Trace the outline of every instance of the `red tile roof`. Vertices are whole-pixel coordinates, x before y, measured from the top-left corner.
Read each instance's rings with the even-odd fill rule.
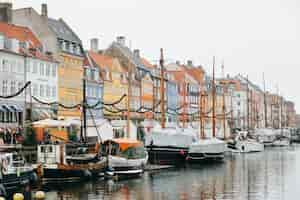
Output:
[[[54,62],[58,62],[53,59],[53,57],[45,54],[40,51],[39,48],[42,47],[42,43],[39,40],[29,28],[12,24],[8,24],[3,22],[0,22],[0,34],[2,34],[7,38],[12,39],[16,39],[21,42],[29,42],[29,49],[25,50],[25,49],[20,47],[19,52],[19,54],[24,55],[42,60]],[[31,49],[35,50],[33,51],[29,50]]]
[[[42,46],[42,45],[38,39],[29,28],[6,23],[0,22],[0,33],[2,33],[8,38],[14,38],[22,42],[29,41],[30,45],[30,48],[38,48]]]
[[[102,69],[105,69],[103,68],[108,67],[110,70],[113,66],[113,58],[110,56],[105,55],[97,53],[95,53],[91,51],[88,52],[88,53],[92,60]]]

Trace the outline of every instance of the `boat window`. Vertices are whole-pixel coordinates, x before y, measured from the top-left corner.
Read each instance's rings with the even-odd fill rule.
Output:
[[[52,151],[52,146],[49,146],[48,151],[50,154]]]
[[[144,158],[146,157],[146,153],[144,147],[142,146],[138,147],[131,147],[122,152],[121,151],[121,156],[125,157],[129,159],[139,159]]]

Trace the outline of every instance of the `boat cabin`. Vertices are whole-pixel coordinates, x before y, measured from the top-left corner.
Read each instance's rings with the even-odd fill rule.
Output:
[[[145,158],[146,156],[146,152],[143,143],[137,140],[121,138],[117,138],[119,139],[114,139],[105,141],[102,146],[102,152],[107,155],[108,154],[113,156],[117,156],[122,157],[129,159],[136,159]]]
[[[62,163],[60,164],[66,163],[66,158],[65,145],[63,144],[41,144],[43,145],[38,145],[37,158],[39,163],[48,164],[55,164]]]

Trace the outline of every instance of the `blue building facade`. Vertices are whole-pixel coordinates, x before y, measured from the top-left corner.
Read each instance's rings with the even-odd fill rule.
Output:
[[[86,99],[88,106],[92,106],[99,102],[99,101],[103,102],[103,82],[100,78],[100,72],[99,68],[93,67],[86,65],[84,68],[86,83]],[[95,119],[103,118],[103,114],[102,105],[100,102],[95,108],[91,109],[87,109],[87,111],[86,115],[88,119],[94,118]]]

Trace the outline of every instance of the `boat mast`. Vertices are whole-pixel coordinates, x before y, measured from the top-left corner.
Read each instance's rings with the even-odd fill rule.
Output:
[[[165,128],[165,103],[164,99],[165,101],[164,84],[164,63],[163,50],[161,47],[160,52],[160,67],[161,69],[160,73],[161,71],[160,78],[160,89],[161,105],[161,127],[164,128]]]
[[[246,79],[247,83],[247,97],[246,101],[247,105],[246,103],[247,109],[247,129],[249,132],[250,126],[249,125],[250,121],[249,116],[249,91],[248,78],[248,74]]]
[[[213,57],[213,73],[212,88],[212,105],[213,103],[212,108],[212,127],[213,131],[212,129],[213,137],[217,136],[216,135],[216,129],[215,131],[216,123],[215,108],[215,101],[216,101],[215,97],[216,93],[215,95],[216,91],[215,84],[215,57]]]
[[[86,143],[87,141],[87,127],[86,106],[87,103],[86,98],[86,77],[84,77],[83,80],[83,107],[82,105],[83,113],[83,136],[84,138],[81,139]]]
[[[222,104],[223,120],[223,127],[224,141],[226,138],[226,121],[225,106],[225,98],[226,84],[225,77],[224,66],[224,62],[223,60],[222,69],[222,73],[224,81],[223,85],[222,100]]]
[[[224,133],[223,131],[224,135],[224,141],[226,138],[226,120],[225,105],[225,85],[224,83],[223,87],[222,102],[223,100],[222,105],[223,119],[223,129]]]
[[[264,72],[263,74],[263,80],[264,94],[264,110],[265,124],[265,128],[269,127],[268,126],[267,115],[267,109],[266,94],[266,88],[265,81]]]
[[[129,60],[128,67],[128,89],[127,94],[128,92],[127,99],[127,135],[126,133],[127,138],[130,138],[130,113],[131,115],[130,111],[130,107],[131,93],[131,86],[132,70],[132,66],[130,61]]]
[[[202,130],[202,92],[201,94],[202,90],[202,85],[200,81],[199,90],[199,112],[198,110],[199,114],[199,138],[203,139]]]

